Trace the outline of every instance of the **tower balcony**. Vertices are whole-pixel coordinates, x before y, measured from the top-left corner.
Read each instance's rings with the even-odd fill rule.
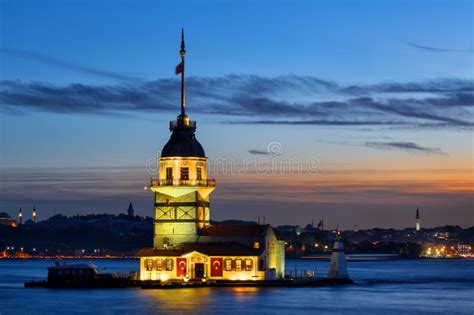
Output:
[[[194,192],[198,192],[202,198],[206,198],[215,188],[216,183],[214,179],[199,180],[195,179],[184,180],[178,179],[151,179],[150,190],[156,193],[160,193],[168,195],[173,197],[177,197]]]
[[[187,180],[177,179],[151,179],[151,182],[150,187],[152,188],[156,188],[166,186],[191,186],[204,187],[215,187],[216,183],[215,179],[209,179],[203,180],[191,179]]]
[[[170,130],[183,129],[187,129],[196,130],[196,121],[192,121],[188,119],[183,120],[179,120],[179,119],[175,121],[170,121],[170,127],[169,125]]]

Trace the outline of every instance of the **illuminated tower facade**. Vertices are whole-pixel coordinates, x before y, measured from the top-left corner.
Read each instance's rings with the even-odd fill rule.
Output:
[[[150,188],[154,193],[155,210],[154,223],[154,248],[163,248],[184,243],[196,242],[202,228],[210,223],[210,193],[215,189],[215,181],[207,178],[207,160],[203,148],[195,136],[196,122],[190,120],[186,113],[185,82],[184,69],[186,52],[184,41],[184,33],[182,32],[181,48],[180,52],[181,62],[176,68],[176,74],[181,74],[181,112],[176,121],[170,121],[171,137],[162,150],[158,164],[159,170],[157,179],[152,179]]]
[[[421,221],[418,207],[416,210],[416,216],[415,229],[416,231],[420,231],[421,225]]]

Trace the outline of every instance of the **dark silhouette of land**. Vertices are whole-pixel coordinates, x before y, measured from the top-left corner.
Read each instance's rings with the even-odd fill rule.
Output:
[[[16,227],[8,224],[0,224],[0,252],[5,257],[55,256],[92,256],[103,257],[108,255],[115,256],[134,256],[139,249],[152,246],[153,234],[153,217],[140,217],[130,212],[126,214],[100,214],[78,215],[68,217],[60,214],[55,215],[46,220],[35,223],[30,220]],[[348,230],[342,232],[347,253],[395,254],[408,258],[415,258],[419,256],[424,244],[474,244],[474,227],[464,229],[459,226],[445,226],[416,231],[413,227],[399,230],[391,229]],[[305,227],[287,225],[277,227],[276,231],[280,239],[286,242],[287,257],[294,258],[311,255],[328,255],[331,251],[335,230],[321,230],[310,224]],[[254,222],[235,220],[227,220],[219,223],[230,224],[258,224]],[[11,222],[10,218],[2,212],[3,222]]]

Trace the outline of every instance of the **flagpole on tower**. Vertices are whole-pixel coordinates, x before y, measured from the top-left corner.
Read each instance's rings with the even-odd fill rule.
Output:
[[[186,104],[185,93],[185,78],[184,74],[185,62],[185,57],[186,53],[184,39],[184,28],[182,28],[181,48],[180,52],[181,58],[182,71],[181,72],[181,114],[184,118],[185,114],[185,108]]]

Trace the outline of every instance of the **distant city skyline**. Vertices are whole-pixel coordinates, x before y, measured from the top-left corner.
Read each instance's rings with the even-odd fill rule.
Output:
[[[456,224],[466,227],[474,225],[473,119],[474,89],[472,3],[468,1],[335,1],[187,2],[113,2],[1,1],[0,83],[0,209],[15,217],[20,207],[29,212],[36,205],[40,220],[57,213],[125,212],[131,200],[138,215],[153,216],[153,196],[143,188],[154,175],[153,164],[169,137],[168,124],[179,112],[179,82],[173,71],[177,64],[181,27],[185,27],[188,51],[186,64],[188,115],[199,123],[196,134],[204,148],[218,185],[212,196],[212,220],[256,220],[259,215],[274,225],[307,223],[324,219],[328,227],[413,227],[416,207],[422,212],[423,227]],[[293,161],[303,166],[298,172],[280,172],[271,162]],[[245,171],[229,174],[218,168],[220,162],[229,160],[238,171],[245,165]],[[258,170],[257,161],[266,161],[266,170]],[[278,152],[268,150],[273,142]]]
[[[318,193],[310,190],[316,187],[308,187],[304,190],[295,191],[288,188],[297,185],[303,186],[310,178],[302,179],[297,176],[288,177],[275,175],[269,175],[280,183],[276,185],[272,181],[265,183],[254,176],[236,176],[242,181],[238,184],[233,176],[216,176],[218,187],[212,200],[212,219],[220,221],[230,219],[255,221],[266,216],[266,222],[275,225],[304,225],[324,219],[327,228],[352,229],[355,224],[359,228],[385,227],[402,228],[415,226],[415,213],[418,206],[422,217],[422,227],[429,227],[449,225],[472,226],[469,221],[471,215],[469,205],[471,198],[469,190],[459,205],[449,204],[449,187],[440,187],[440,191],[422,194],[416,205],[412,205],[414,199],[406,194],[410,191],[425,190],[430,182],[419,181],[400,182],[396,177],[393,181],[382,179],[387,174],[373,171],[354,182],[344,183],[347,175],[341,177],[341,173],[326,174],[321,177],[323,181],[316,186],[323,190]],[[126,213],[130,200],[133,204],[137,215],[152,216],[149,208],[153,206],[149,191],[142,189],[147,184],[145,171],[138,168],[116,168],[92,170],[79,168],[74,170],[58,169],[45,169],[38,173],[28,174],[34,178],[43,178],[43,181],[33,181],[31,188],[36,192],[33,196],[38,199],[25,199],[21,201],[24,221],[29,220],[34,205],[36,205],[39,220],[43,220],[57,213],[68,215],[98,213]],[[446,218],[445,214],[449,209],[468,209],[462,214],[467,220],[460,221],[456,218]],[[1,208],[17,220],[18,208]],[[12,185],[12,190],[3,193],[15,196],[14,190],[19,189],[24,181],[16,181],[18,185]],[[66,192],[61,198],[55,197],[58,190]],[[351,177],[359,177],[363,172],[357,171],[352,173]],[[450,184],[439,176],[441,186]],[[365,179],[373,182],[371,186],[363,185]],[[350,199],[351,208],[345,207]],[[462,178],[464,174],[459,172],[457,177]],[[45,187],[44,182],[53,184]],[[400,174],[402,179],[407,174]],[[75,192],[75,196],[67,191]]]

